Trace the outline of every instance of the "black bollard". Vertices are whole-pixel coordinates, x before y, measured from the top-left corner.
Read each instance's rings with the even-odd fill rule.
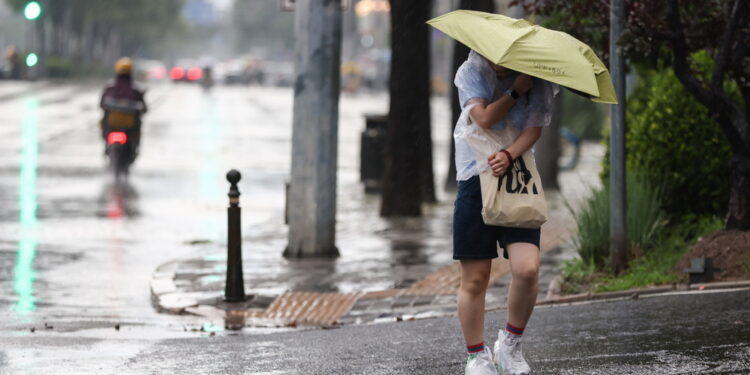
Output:
[[[237,185],[241,178],[240,173],[233,169],[227,173],[226,177],[231,185],[228,195],[230,204],[228,210],[228,244],[227,270],[224,301],[229,302],[241,302],[246,300],[244,289],[244,282],[242,265],[241,232],[241,210],[239,206],[239,200],[240,194]]]

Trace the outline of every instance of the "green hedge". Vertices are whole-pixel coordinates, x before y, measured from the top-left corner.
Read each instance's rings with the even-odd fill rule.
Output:
[[[98,65],[91,65],[83,64],[75,60],[54,55],[47,58],[47,73],[49,78],[61,79],[84,78],[95,78],[110,77],[113,73],[108,65],[104,66]]]
[[[47,73],[50,78],[70,78],[74,73],[76,69],[75,64],[71,60],[56,56],[50,56],[47,60]]]
[[[675,218],[700,215],[723,215],[727,208],[729,188],[729,163],[731,152],[729,145],[718,124],[711,117],[706,108],[696,101],[684,88],[671,70],[642,72],[639,86],[628,99],[627,110],[626,162],[628,169],[645,174],[653,185],[664,187],[663,207],[669,216]],[[707,54],[700,53],[693,56],[695,69],[710,73],[711,61]],[[608,178],[609,165],[608,148],[602,177]]]

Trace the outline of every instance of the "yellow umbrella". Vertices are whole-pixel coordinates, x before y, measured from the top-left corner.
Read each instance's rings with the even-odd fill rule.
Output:
[[[525,20],[477,11],[457,10],[440,16],[428,21],[427,23],[462,43],[496,64],[561,85],[584,94],[596,102],[618,104],[609,72],[590,47],[566,33],[534,25]]]

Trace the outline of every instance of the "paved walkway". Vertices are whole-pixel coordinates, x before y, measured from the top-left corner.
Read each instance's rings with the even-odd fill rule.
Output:
[[[417,319],[454,314],[459,280],[458,264],[451,259],[453,193],[440,192],[440,203],[426,207],[422,218],[383,219],[377,216],[380,200],[378,196],[365,194],[352,170],[346,167],[342,178],[348,186],[339,189],[337,239],[342,256],[335,260],[287,260],[280,256],[286,242],[286,228],[281,221],[256,223],[243,229],[243,265],[246,294],[256,297],[243,304],[222,304],[226,266],[226,244],[203,239],[186,240],[199,256],[187,257],[162,265],[155,271],[151,285],[152,301],[159,311],[175,314],[193,314],[206,317],[216,324],[238,326],[238,320],[245,326],[275,327],[309,325],[323,326]],[[578,169],[560,174],[561,193],[547,191],[551,217],[542,230],[542,260],[539,301],[545,299],[549,282],[557,273],[561,261],[574,256],[568,244],[574,225],[565,202],[575,206],[588,194],[589,186],[597,182],[603,150],[599,144],[585,144]],[[505,304],[507,289],[510,279],[508,262],[497,258],[493,263],[487,309],[501,309]],[[340,157],[349,160],[356,157],[359,149],[348,142],[343,143]],[[357,140],[358,129],[345,128],[345,139]],[[445,137],[436,137],[436,143],[445,142]],[[242,212],[260,217],[264,213]],[[284,207],[269,207],[281,213]],[[243,196],[241,200],[254,199]]]

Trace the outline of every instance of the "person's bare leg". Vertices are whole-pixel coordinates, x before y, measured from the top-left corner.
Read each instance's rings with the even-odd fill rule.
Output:
[[[536,302],[538,290],[538,278],[540,259],[540,251],[535,245],[528,243],[514,243],[507,246],[512,276],[512,279],[508,295],[508,312],[507,320],[511,325],[523,329],[526,325],[533,311]]]
[[[458,294],[458,315],[462,330],[467,346],[482,343],[484,339],[485,296],[488,285],[491,268],[491,259],[482,259],[480,260],[464,260],[460,261],[461,276],[461,282]]]
[[[522,335],[535,305],[538,289],[538,278],[540,255],[537,246],[527,243],[514,243],[505,246],[509,256],[512,278],[508,296],[508,314],[506,327],[500,330],[498,339],[495,343],[494,354],[495,363],[504,373],[517,374],[529,374],[531,370],[522,353]]]

